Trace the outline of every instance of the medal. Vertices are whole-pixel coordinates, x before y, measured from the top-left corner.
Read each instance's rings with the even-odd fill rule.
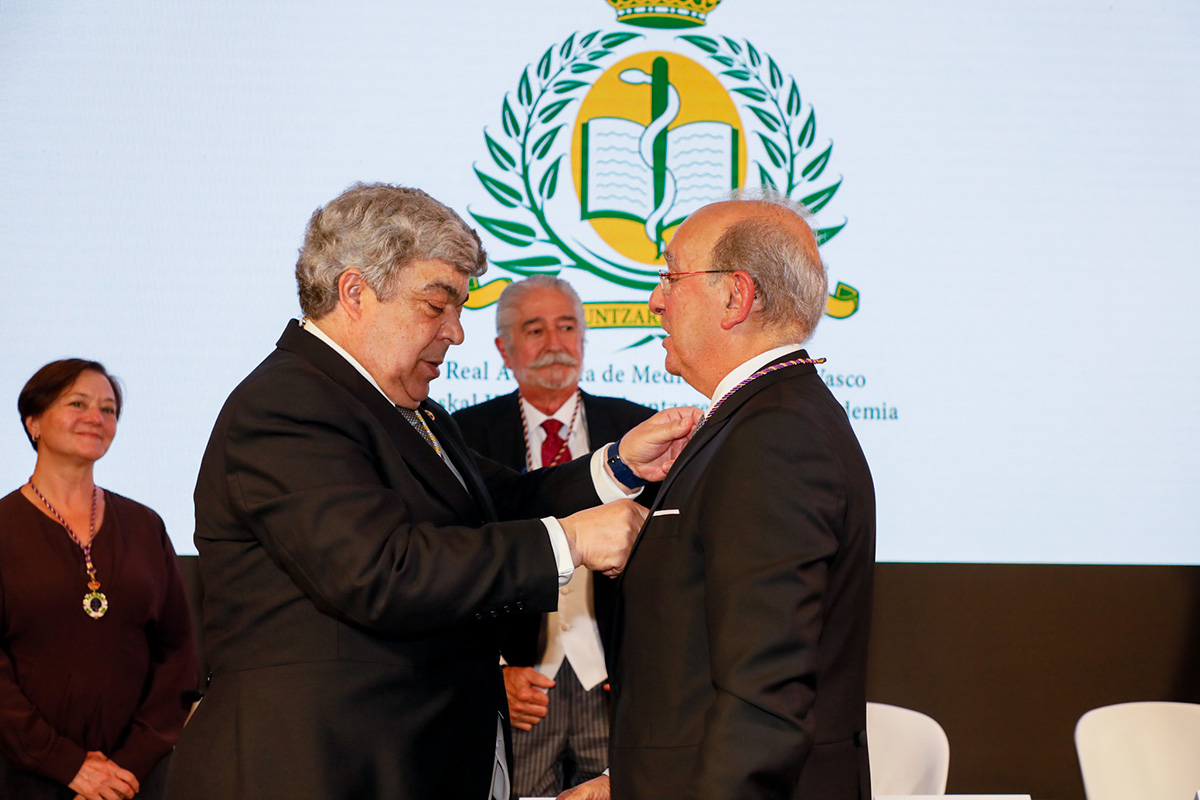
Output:
[[[82,606],[85,613],[94,619],[99,619],[104,616],[108,609],[108,602],[105,594],[99,591],[101,584],[97,579],[94,565],[91,558],[91,548],[95,533],[95,522],[99,491],[97,487],[93,488],[92,504],[88,543],[84,545],[64,518],[30,480],[29,484],[33,492],[43,503],[53,516],[64,528],[72,539],[84,552],[85,566],[89,579],[87,585],[89,592],[83,596]]]
[[[106,612],[108,608],[108,601],[104,593],[98,591],[100,585],[98,581],[90,581],[87,586],[91,591],[83,597],[83,607],[85,612],[91,617],[95,619],[101,618]]]

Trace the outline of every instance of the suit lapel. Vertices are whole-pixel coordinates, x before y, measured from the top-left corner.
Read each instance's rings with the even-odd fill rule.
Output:
[[[653,511],[657,509],[683,467],[725,426],[728,421],[741,407],[758,393],[777,382],[792,377],[815,372],[815,367],[810,364],[798,364],[783,368],[757,378],[730,395],[705,421],[681,453],[661,487]],[[791,360],[809,357],[803,349],[787,354],[765,366],[768,367]]]
[[[437,403],[428,399],[421,404],[419,411],[429,425],[435,436],[467,485],[469,497],[480,517],[480,521],[495,520],[497,515],[489,493],[475,465],[471,450],[462,438],[457,426],[447,412]]]
[[[754,379],[731,395],[711,414],[707,418],[672,466],[671,471],[659,490],[659,499],[666,493],[683,467],[712,440],[729,419],[753,397],[769,386],[787,378],[793,378],[806,373],[816,372],[816,368],[809,363],[797,363],[797,365],[783,368]],[[810,356],[803,350],[795,350],[769,363],[764,368],[796,359],[805,359]]]
[[[357,371],[347,360],[315,336],[303,330],[299,323],[291,321],[277,343],[277,347],[306,360],[351,394],[382,427],[403,459],[428,488],[454,509],[478,509],[478,505],[430,445],[400,414],[389,400]],[[474,478],[474,482],[481,486],[473,465],[466,469],[455,462],[470,486],[469,472]]]

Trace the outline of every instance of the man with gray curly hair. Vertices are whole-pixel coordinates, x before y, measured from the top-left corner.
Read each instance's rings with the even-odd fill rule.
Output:
[[[609,656],[614,712],[610,742],[611,792],[619,800],[684,797],[697,798],[864,800],[871,797],[866,734],[866,666],[875,548],[875,502],[870,471],[844,410],[829,391],[802,344],[812,335],[825,304],[826,275],[806,216],[782,200],[759,199],[722,202],[699,209],[680,225],[665,252],[666,269],[650,298],[650,309],[662,317],[666,368],[712,399],[704,420],[661,487],[619,585]],[[572,800],[608,796],[610,776],[603,776],[569,794]]]
[[[479,277],[487,268],[486,256],[478,236],[456,213],[419,189],[380,184],[370,185],[359,184],[315,212],[310,220],[296,267],[296,277],[301,308],[308,318],[321,319],[334,310],[338,299],[338,278],[350,269],[361,270],[364,281],[376,291],[381,302],[389,302],[400,287],[395,279],[400,270],[416,260],[443,261],[469,277]]]
[[[460,317],[471,277],[481,274],[487,262],[478,238],[458,215],[420,190],[381,184],[355,185],[312,215],[295,271],[304,321],[289,323],[275,349],[232,393],[218,416],[200,468],[195,494],[197,546],[204,589],[206,651],[212,670],[205,697],[177,745],[166,795],[173,800],[274,798],[330,800],[372,797],[508,798],[510,792],[507,711],[498,658],[498,626],[513,613],[554,610],[560,586],[580,564],[613,576],[621,570],[645,511],[629,498],[639,480],[659,480],[696,420],[687,411],[650,420],[620,442],[610,460],[587,459],[522,475],[472,453],[447,413],[427,396],[449,347],[464,341]]]

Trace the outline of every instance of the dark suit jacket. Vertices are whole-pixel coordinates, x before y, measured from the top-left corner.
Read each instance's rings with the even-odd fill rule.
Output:
[[[875,508],[871,475],[846,415],[811,365],[796,365],[760,377],[731,396],[695,434],[663,484],[619,584],[610,668],[615,713],[610,745],[613,800],[664,798],[802,798],[806,800],[864,800],[871,797],[865,733],[866,658],[874,563]]]
[[[480,453],[514,469],[520,470],[526,467],[526,447],[521,425],[519,393],[514,392],[456,412],[452,415],[460,428],[466,443]],[[635,426],[654,414],[654,410],[620,398],[598,397],[581,391],[590,449],[595,449],[618,439]],[[502,653],[509,664],[516,666],[533,666],[539,661],[538,642],[545,614],[525,614],[512,618],[502,644]],[[608,638],[616,581],[595,572],[593,579],[594,606],[602,642]]]
[[[535,517],[564,513],[598,502],[585,461],[524,476],[471,454],[446,412],[428,400],[420,407],[471,491],[466,491],[432,449],[375,388],[327,345],[291,322],[271,355],[234,390],[219,415],[201,466],[196,491],[196,541],[203,584],[206,646],[213,670],[211,684],[175,752],[167,794],[172,800],[289,798],[486,798],[491,784],[498,715],[508,715],[498,660],[498,621],[516,611],[554,609],[557,599],[557,571],[545,528]],[[497,518],[523,518],[527,521],[497,523]]]

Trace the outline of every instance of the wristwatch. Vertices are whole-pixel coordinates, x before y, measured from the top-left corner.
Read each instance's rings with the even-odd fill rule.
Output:
[[[635,489],[645,486],[648,482],[637,476],[621,458],[619,452],[619,440],[609,445],[606,454],[606,461],[616,480],[630,489]]]

